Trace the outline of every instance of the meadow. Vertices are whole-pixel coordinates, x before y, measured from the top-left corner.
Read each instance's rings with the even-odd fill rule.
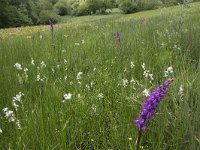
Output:
[[[140,149],[149,150],[196,150],[200,148],[200,64],[200,3],[191,3],[190,7],[178,6],[148,11],[127,15],[118,14],[103,16],[90,16],[67,19],[60,24],[56,25],[52,33],[48,26],[41,26],[4,29],[0,29],[0,131],[0,150],[8,149],[15,150],[27,149],[62,150],[66,149],[97,150],[128,150],[135,149],[135,142],[138,130],[133,121],[137,119],[143,103],[153,89],[168,79],[173,77],[174,81],[152,120],[148,122],[148,128],[142,136]],[[120,42],[114,35],[117,31],[120,36]]]

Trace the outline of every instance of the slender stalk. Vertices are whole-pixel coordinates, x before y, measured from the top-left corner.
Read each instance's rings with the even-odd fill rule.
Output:
[[[140,142],[142,134],[142,130],[139,130],[137,139],[136,140],[136,150],[139,150],[140,146]]]

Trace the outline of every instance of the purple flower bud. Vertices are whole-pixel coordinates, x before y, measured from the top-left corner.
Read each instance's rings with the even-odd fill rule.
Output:
[[[162,84],[157,87],[150,95],[146,101],[145,99],[143,106],[142,105],[142,110],[139,115],[140,117],[139,119],[134,121],[136,126],[140,127],[139,128],[139,130],[144,131],[147,129],[147,125],[146,125],[147,123],[152,117],[156,112],[156,110],[164,96],[167,92],[171,83],[175,80],[172,79],[169,79]]]
[[[52,21],[50,20],[49,19],[50,28],[51,32],[54,32],[54,25]]]
[[[114,35],[118,42],[121,43],[122,42],[122,38],[119,34],[118,32],[114,32]]]

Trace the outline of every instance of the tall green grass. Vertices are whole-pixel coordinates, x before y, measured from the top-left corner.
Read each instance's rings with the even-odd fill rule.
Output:
[[[200,81],[199,71],[200,67],[199,60],[200,35],[199,31],[200,17],[200,9],[193,4],[191,8],[184,8],[176,7],[176,13],[159,13],[155,10],[155,14],[150,17],[140,19],[134,15],[129,15],[124,18],[110,17],[92,21],[83,25],[79,24],[73,27],[64,27],[55,30],[54,38],[52,40],[50,31],[44,33],[41,40],[38,34],[33,34],[31,38],[27,38],[27,36],[18,36],[14,38],[2,39],[0,43],[0,125],[2,132],[0,135],[0,145],[1,149],[114,149],[135,149],[134,145],[138,130],[134,125],[133,120],[138,118],[138,114],[141,108],[141,105],[146,98],[142,93],[145,88],[151,90],[168,78],[173,77],[175,80],[169,92],[161,104],[158,111],[153,120],[149,122],[149,130],[143,135],[141,143],[143,149],[157,150],[164,149],[176,150],[189,149],[196,149],[200,148],[200,103],[199,99]],[[22,128],[20,130],[14,122],[9,122],[4,116],[2,109],[6,107],[14,111],[16,119],[19,119]],[[13,107],[12,102],[13,96],[22,91],[24,95],[17,111]],[[144,62],[146,69],[155,76],[152,82],[143,76],[144,71],[141,66]],[[16,62],[21,63],[23,68],[28,68],[27,76],[23,70],[17,70],[14,66]],[[123,39],[122,43],[118,43],[112,33],[118,31]],[[164,71],[171,66],[173,67],[174,72],[167,77],[164,77]],[[72,99],[63,103],[63,95],[67,93],[72,93]],[[78,72],[84,72],[82,77],[78,82],[77,77]],[[139,81],[139,85],[130,82],[132,78]],[[36,81],[36,78],[39,73],[43,81]],[[40,68],[42,60],[47,65],[44,68]],[[184,93],[180,94],[179,89],[182,84]],[[127,86],[122,84],[125,79],[129,80]],[[31,59],[35,59],[35,65],[31,65]],[[131,61],[135,64],[135,68],[131,68]],[[103,98],[97,97],[101,93],[103,94]],[[68,79],[64,79],[67,74]]]

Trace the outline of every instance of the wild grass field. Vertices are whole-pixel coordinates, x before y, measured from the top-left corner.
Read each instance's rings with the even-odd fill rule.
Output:
[[[115,14],[117,15],[83,17],[66,20],[61,24],[55,25],[53,36],[48,26],[25,27],[0,30],[0,131],[0,149],[24,150],[64,150],[68,149],[95,150],[128,150],[135,149],[135,142],[139,129],[134,125],[134,120],[138,119],[142,104],[150,92],[160,84],[173,77],[174,81],[152,120],[148,121],[148,128],[142,136],[140,149],[149,150],[200,150],[200,41],[200,3],[192,3],[190,7],[182,6],[171,7],[128,15]],[[115,31],[120,34],[120,42],[114,35]]]

